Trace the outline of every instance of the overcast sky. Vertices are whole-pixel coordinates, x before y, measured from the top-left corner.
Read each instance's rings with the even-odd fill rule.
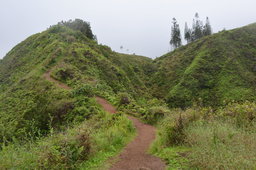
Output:
[[[207,15],[209,17],[214,32],[218,32],[224,28],[229,29],[243,26],[251,23],[256,22],[256,0],[0,0],[0,58],[3,58],[7,52],[11,50],[16,44],[22,41],[31,35],[42,31],[62,20],[66,20],[78,18],[91,22],[93,32],[97,35],[99,43],[107,45],[116,51],[121,51],[120,46],[125,47],[121,52],[130,53],[134,53],[154,58],[162,55],[170,49],[169,43],[170,35],[171,19],[175,17],[180,25],[183,36],[184,23],[187,21],[190,27],[195,12],[198,12],[201,19],[204,20]]]

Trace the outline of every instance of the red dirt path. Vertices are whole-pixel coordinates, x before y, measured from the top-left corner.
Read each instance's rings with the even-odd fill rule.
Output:
[[[132,142],[128,144],[120,155],[119,154],[118,161],[109,169],[112,170],[161,170],[165,169],[165,163],[160,159],[146,153],[149,148],[151,143],[154,141],[155,137],[155,128],[152,126],[145,124],[141,122],[137,119],[133,117],[129,116],[128,118],[133,121],[134,124],[137,130],[138,135],[137,136]],[[112,113],[116,113],[116,109],[104,99],[100,98],[101,97],[96,97],[97,102],[108,112]]]
[[[99,103],[104,109],[106,111],[113,114],[117,112],[116,111],[115,106],[114,108],[111,104],[107,103],[109,102],[104,99],[100,97],[98,97],[96,96],[97,103]]]
[[[55,80],[55,79],[51,77],[51,71],[47,71],[49,72],[46,72],[43,76],[45,79],[51,82],[56,83],[54,84],[61,88],[68,90],[71,90],[71,88],[65,84],[60,82],[61,81]]]
[[[135,139],[124,148],[123,152],[119,155],[118,160],[110,169],[111,170],[162,170],[166,167],[165,166],[164,162],[160,159],[146,153],[152,142],[154,141],[155,137],[155,128],[152,126],[143,123],[134,117],[128,116],[128,117],[134,124],[137,130],[137,135]],[[113,114],[116,113],[116,109],[104,99],[99,97],[96,97],[97,102],[104,108],[104,110],[108,112]],[[54,79],[50,76],[51,72],[47,71],[43,76],[45,79],[56,84],[58,87],[70,90],[71,88],[65,84],[62,83]]]

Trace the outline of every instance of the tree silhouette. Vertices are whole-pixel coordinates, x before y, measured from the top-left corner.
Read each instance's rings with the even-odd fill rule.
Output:
[[[175,49],[181,46],[181,37],[179,25],[177,22],[176,18],[173,18],[172,22],[171,33],[171,38],[170,42],[171,46]]]

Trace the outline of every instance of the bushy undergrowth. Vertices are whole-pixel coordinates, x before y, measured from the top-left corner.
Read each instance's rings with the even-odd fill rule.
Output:
[[[192,108],[184,111],[180,110],[171,110],[171,113],[162,120],[158,125],[159,126],[157,139],[154,143],[151,149],[152,153],[169,161],[169,169],[176,168],[188,168],[211,169],[256,169],[255,159],[256,161],[256,153],[254,148],[256,147],[256,130],[255,132],[256,122],[254,118],[256,113],[256,105],[252,102],[246,102],[241,104],[237,103],[230,104],[225,107],[214,110],[210,108]]]
[[[246,101],[248,102],[240,103],[242,104],[234,103],[228,104],[227,106],[223,108],[218,110],[217,113],[218,116],[235,125],[240,128],[248,128],[250,129],[256,121],[256,103]]]
[[[69,22],[58,24],[41,33],[33,35],[12,49],[0,63],[0,169],[94,169],[111,156],[115,155],[134,132],[130,121],[120,113],[124,112],[136,116],[145,122],[159,127],[158,136],[151,150],[155,154],[168,161],[172,168],[200,168],[211,169],[212,167],[220,169],[247,169],[254,168],[255,154],[255,135],[256,103],[243,101],[255,101],[255,45],[255,25],[231,31],[227,31],[207,37],[183,47],[154,61],[145,57],[115,53],[109,47],[97,44],[88,24],[82,21],[76,20],[73,24]],[[102,96],[116,106],[121,112],[115,115],[105,115],[95,101],[93,96]],[[186,108],[190,107],[196,102],[199,106],[184,110],[178,109],[169,110],[167,106]],[[57,81],[66,84],[63,89]],[[56,80],[49,81],[47,75]],[[240,103],[226,104],[235,101]],[[204,108],[208,106],[215,108]]]
[[[188,159],[190,160],[190,167],[197,167],[201,169],[256,169],[256,141],[256,137],[255,124],[250,131],[239,128],[232,124],[224,122],[218,121],[208,122],[210,121],[197,121],[188,127],[185,132],[186,138],[185,142],[191,149],[188,155]]]
[[[0,143],[4,141],[10,141],[14,138],[22,140],[26,136],[36,137],[38,130],[42,134],[47,134],[49,131],[49,125],[51,122],[53,127],[60,127],[65,121],[66,116],[73,108],[74,98],[72,98],[69,92],[61,89],[56,88],[41,78],[36,76],[34,76],[29,78],[29,80],[25,80],[14,88],[10,88],[10,91],[0,94]],[[35,81],[32,83],[29,81]]]
[[[49,123],[55,128],[65,129],[65,125],[83,121],[85,119],[89,119],[93,114],[97,114],[98,110],[90,98],[94,96],[101,96],[115,104],[117,103],[117,93],[122,92],[127,93],[133,98],[139,94],[142,96],[148,93],[146,85],[147,80],[146,75],[150,74],[152,64],[151,59],[139,56],[121,54],[114,52],[108,47],[99,44],[92,38],[88,38],[84,28],[86,23],[77,20],[73,23],[70,22],[58,24],[41,33],[35,34],[19,44],[8,53],[0,63],[0,144],[4,141],[12,141],[12,138],[19,139],[21,142],[25,136],[37,137],[39,132],[44,135],[49,134]],[[66,85],[64,89],[58,85],[57,81]],[[48,80],[48,76],[56,81],[52,82]]]
[[[142,116],[142,119],[146,121],[147,123],[155,125],[156,123],[160,121],[166,116],[170,114],[170,110],[167,107],[163,106],[154,106],[150,107]]]
[[[166,116],[170,114],[170,111],[166,105],[163,101],[155,98],[152,98],[150,95],[145,97],[141,96],[141,97],[134,98],[130,95],[126,93],[120,93],[117,98],[117,100],[116,104],[118,107],[118,109],[128,114],[130,114],[139,118],[146,123],[153,125],[155,125],[160,121]]]
[[[49,136],[45,138],[41,138],[33,142],[28,143],[24,145],[20,145],[19,142],[7,145],[3,145],[0,154],[0,169],[73,169],[92,169],[99,166],[108,158],[116,154],[127,142],[134,133],[133,127],[130,121],[124,116],[120,114],[113,115],[109,115],[102,112],[102,113],[83,123],[67,129],[67,131],[59,133],[53,133]]]

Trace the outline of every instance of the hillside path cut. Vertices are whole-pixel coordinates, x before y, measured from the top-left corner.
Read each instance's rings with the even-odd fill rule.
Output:
[[[165,164],[162,160],[147,153],[147,151],[149,148],[151,143],[154,141],[155,137],[156,131],[155,127],[145,124],[141,122],[137,119],[131,116],[127,117],[133,122],[135,127],[137,131],[137,135],[134,140],[127,145],[118,157],[118,158],[117,162],[113,164],[110,170],[164,170],[165,168]],[[108,112],[113,114],[116,113],[116,109],[104,99],[99,97],[96,97],[97,102]]]
[[[55,83],[55,85],[59,87],[67,90],[71,90],[71,88],[65,84],[60,82],[60,81],[57,80],[51,77],[51,71],[49,71],[45,73],[44,72],[43,76],[45,79],[51,82]]]
[[[137,119],[131,116],[127,117],[133,122],[135,127],[137,131],[137,135],[134,140],[127,145],[118,157],[117,162],[113,164],[110,170],[164,170],[165,168],[165,163],[159,158],[153,156],[149,154],[147,154],[147,150],[149,149],[150,145],[154,140],[156,131],[155,127],[145,124],[141,122]],[[102,106],[104,110],[112,114],[116,114],[116,109],[106,100],[100,97],[96,97],[97,102]],[[56,80],[49,75],[51,75],[51,71],[49,71],[44,74],[43,75],[44,78],[49,81],[55,83],[55,85],[59,87],[64,89],[71,90],[71,87],[67,86],[67,85]]]

